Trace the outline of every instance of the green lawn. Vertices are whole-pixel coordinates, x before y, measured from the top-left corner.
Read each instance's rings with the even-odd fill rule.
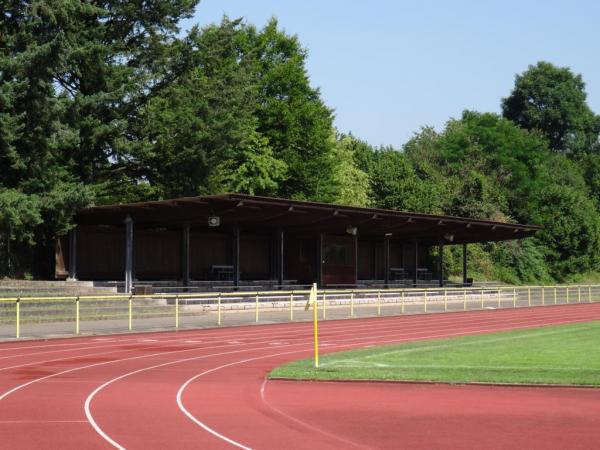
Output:
[[[329,380],[354,379],[464,382],[487,382],[512,383],[600,385],[600,321],[556,326],[472,336],[433,340],[404,344],[390,345],[336,353],[320,356],[320,369],[313,369],[313,359],[301,360],[276,368],[269,376],[274,377]]]

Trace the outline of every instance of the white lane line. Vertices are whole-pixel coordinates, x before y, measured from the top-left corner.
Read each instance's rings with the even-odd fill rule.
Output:
[[[99,386],[89,394],[85,401],[84,406],[85,415],[89,422],[96,432],[110,444],[119,449],[125,449],[122,445],[118,443],[105,433],[95,420],[91,412],[91,403],[95,396],[102,390],[108,386],[118,381],[133,375],[154,369],[160,368],[176,364],[219,356],[258,350],[264,350],[271,347],[260,347],[258,348],[216,353],[181,359],[142,368],[123,374],[108,381]],[[292,345],[306,345],[310,341],[306,341]]]
[[[15,341],[0,342],[0,352],[5,352],[19,350],[27,350],[37,348],[74,347],[81,345],[80,340],[93,340],[102,343],[108,342],[115,343],[129,343],[134,342],[142,335],[151,336],[160,338],[173,333],[168,331],[159,332],[144,332],[134,333],[134,337],[130,334],[119,334],[114,336],[100,337],[71,337],[78,342],[60,343],[49,343],[45,345],[25,345],[17,347],[10,346]],[[423,322],[438,320],[442,318],[455,320],[454,314],[475,316],[486,311],[480,310],[463,310],[426,314],[411,314],[379,317],[373,316],[357,318],[358,319],[365,319],[385,321],[389,323],[395,322],[401,325],[405,323],[409,325],[415,322],[415,316],[422,316]],[[545,308],[552,312],[554,306],[561,310],[568,308],[575,310],[586,308],[587,310],[600,308],[600,303],[578,303],[514,308],[503,308],[497,312],[503,316],[516,315],[530,315],[537,314],[541,308]],[[211,328],[179,331],[181,338],[192,338],[199,334],[204,338],[210,338],[223,339],[218,334],[223,329]],[[286,322],[277,324],[265,325],[262,329],[275,327],[280,328],[284,327],[302,329],[310,324],[306,322]],[[346,321],[346,317],[339,319],[332,319],[324,322],[324,327],[329,328]],[[241,335],[245,336],[245,331],[241,331],[227,336],[231,337]],[[6,348],[1,348],[4,343]]]
[[[0,400],[2,400],[11,394],[23,388],[32,384],[64,374],[74,372],[80,370],[101,366],[119,362],[142,359],[157,356],[161,356],[188,351],[199,350],[195,348],[193,349],[187,349],[156,353],[148,355],[143,355],[135,357],[126,358],[115,360],[102,362],[78,367],[41,377],[15,387],[1,395],[0,396]],[[518,328],[529,328],[534,326],[534,324],[528,321],[526,326]],[[470,332],[474,333],[484,331],[486,331],[485,330],[473,331],[463,331],[458,335]],[[577,321],[581,322],[590,320],[590,318],[582,319]],[[397,338],[388,342],[398,342]],[[491,323],[490,326],[498,326],[498,324]],[[549,322],[546,324],[554,324],[557,322]],[[575,321],[571,321],[569,322],[561,322],[564,323],[571,323]],[[224,346],[217,346],[213,348],[219,348]],[[403,339],[406,340],[414,340],[414,338],[409,339]],[[555,318],[551,316],[546,319]],[[448,336],[450,335],[442,335],[442,337]],[[342,327],[345,328],[352,328],[351,326],[349,327]],[[209,347],[201,350],[209,349]],[[540,322],[537,320],[533,322]]]
[[[192,377],[182,384],[177,393],[176,399],[179,409],[191,420],[197,425],[209,433],[235,446],[245,449],[249,448],[232,439],[225,436],[209,426],[194,416],[184,405],[182,399],[183,393],[188,386],[194,381],[201,377],[213,372],[232,366],[262,359],[270,358],[278,356],[307,351],[307,349],[302,349],[262,356],[235,361],[204,371]],[[452,333],[437,335],[432,335],[421,338],[425,340],[464,335],[464,331],[459,333]],[[381,345],[385,343],[396,342],[400,342],[396,339],[392,339],[385,341],[374,340],[365,341],[363,344]],[[355,347],[357,343],[352,344],[332,344],[333,348]],[[529,326],[508,328],[505,330],[525,328],[529,328]],[[470,333],[477,333],[485,330],[475,330]]]
[[[479,310],[460,311],[438,314],[423,315],[416,320],[416,315],[373,317],[366,318],[390,325],[406,326],[406,328],[415,327],[420,325],[456,321],[455,313],[469,316],[468,320],[476,320],[480,318],[479,313],[484,312]],[[33,353],[26,353],[1,357],[0,359],[31,356],[35,355],[65,351],[74,351],[93,348],[102,348],[108,345],[101,345],[84,347],[80,345],[89,345],[88,342],[68,343],[4,348],[0,347],[0,351],[25,350],[35,348],[78,347],[72,348],[55,350]],[[152,335],[151,333],[138,333],[136,337],[100,337],[91,339],[100,341],[99,344],[105,343],[116,344],[130,344],[136,342],[142,334],[163,338],[158,342],[169,342],[179,340],[170,337],[173,333],[166,332]],[[276,335],[280,333],[288,333],[294,330],[301,330],[310,325],[306,323],[282,323],[284,324],[269,325],[254,333],[256,335]],[[208,340],[221,340],[227,337],[247,336],[246,330],[236,331],[219,336],[218,332],[223,330],[209,329],[203,329],[185,333],[187,338],[198,336]],[[513,316],[522,318],[537,315],[541,312],[535,308],[528,308],[524,309],[504,309],[498,314],[502,317],[486,317],[485,320],[506,319]],[[323,333],[349,327],[342,321],[335,320],[328,323],[327,320],[323,325]],[[572,314],[576,312],[576,306],[585,306],[588,311],[590,304],[572,304],[573,309]],[[557,315],[555,309],[553,312],[551,306],[544,313],[553,317]],[[354,325],[360,327],[371,327],[370,323],[365,325]],[[561,312],[566,308],[560,307]],[[285,331],[279,330],[286,327]],[[278,329],[273,331],[274,326]],[[596,303],[590,305],[600,305]]]
[[[235,446],[245,449],[249,448],[231,438],[225,436],[198,419],[185,408],[182,399],[183,393],[189,384],[201,377],[221,369],[253,361],[300,352],[305,352],[309,349],[304,349],[261,356],[236,361],[212,368],[196,375],[187,380],[180,388],[177,393],[176,399],[179,409],[191,420],[203,429],[213,435]],[[405,341],[412,341],[412,339],[407,339],[399,340],[395,339],[379,341],[381,340],[370,340],[362,343],[344,344],[333,344],[330,348],[353,348],[357,345],[371,344],[376,345],[382,345],[386,343],[391,343]],[[462,331],[458,333],[452,333],[437,335],[432,335],[420,338],[418,340],[425,340],[450,337],[455,336],[461,336],[466,333]],[[491,332],[498,332],[516,329],[529,328],[529,325],[518,327],[510,327],[498,330],[494,330]],[[467,332],[469,333],[478,333],[487,331],[486,330],[473,330]],[[577,322],[588,321],[588,319],[583,319]],[[565,323],[578,323],[576,322],[562,322]],[[548,324],[554,325],[555,323]],[[355,339],[349,339],[350,341]]]
[[[440,317],[435,320],[419,321],[403,328],[404,333],[415,329],[422,333],[423,328],[446,325],[451,328],[454,326],[455,322],[452,317]],[[323,332],[323,336],[327,338],[327,333],[342,330],[354,330],[366,328],[370,330],[383,330],[398,326],[388,321],[384,321],[375,327],[371,324],[362,325],[360,324],[344,324],[335,328],[330,327]],[[460,322],[464,325],[469,325],[473,322],[491,324],[499,324],[508,321],[512,321],[512,316],[499,318],[493,317],[487,317],[483,321],[478,318],[471,318]],[[298,330],[295,329],[286,331],[263,333],[256,333],[258,339],[263,336],[292,337],[301,337],[305,335],[299,333],[303,330]],[[45,361],[36,362],[16,365],[0,368],[0,371],[39,364],[43,364]],[[73,349],[44,352],[39,352],[40,354],[53,353],[60,351],[66,351],[81,350],[89,348],[110,348],[114,346],[110,345],[108,346],[103,346],[81,347],[77,349]],[[547,314],[538,316],[542,319],[549,318],[565,318],[570,317],[574,314]],[[54,359],[48,361],[61,361],[74,359],[83,355],[78,355]],[[161,343],[180,342],[178,338],[172,338],[159,341]],[[139,349],[125,349],[108,353],[132,352]],[[522,319],[526,319],[530,316],[517,316]],[[326,347],[328,343],[322,343],[321,346]],[[26,355],[14,355],[11,357],[22,356]],[[106,352],[98,353],[99,354],[106,354]],[[87,354],[88,357],[94,354]]]
[[[324,435],[348,445],[359,448],[371,448],[360,444],[349,440],[341,436],[336,435],[320,428],[314,426],[309,423],[304,421],[285,412],[269,403],[266,399],[265,392],[268,379],[266,377],[261,385],[260,392],[260,396],[262,401],[266,406],[280,415],[294,422],[295,422],[308,429]]]
[[[211,347],[184,349],[150,354],[101,362],[77,367],[51,374],[38,378],[29,381],[13,388],[0,395],[0,401],[17,391],[32,384],[64,374],[114,363],[126,361],[135,360],[176,353],[225,347],[225,345]],[[537,322],[545,320],[556,319],[556,316],[549,316],[534,320],[529,319],[519,322],[515,322],[510,319],[497,320],[485,325],[490,326],[500,326],[499,322],[520,323],[524,323],[527,325],[519,328],[528,328],[535,327]],[[408,333],[404,330],[400,333],[396,333],[395,336],[404,335],[417,335],[426,331],[420,330]],[[368,325],[371,331],[382,331],[390,328],[387,326],[374,328],[372,325]],[[354,327],[349,326],[339,328],[355,332],[355,328],[365,328],[361,324]],[[592,320],[588,316],[587,318],[578,320],[572,320],[562,323],[569,323],[586,322]],[[443,328],[452,328],[453,324],[444,324]],[[269,341],[258,341],[253,343],[257,344],[271,342]],[[571,316],[571,315],[561,315],[557,317],[566,318]],[[556,324],[559,322],[548,322],[548,324]],[[414,337],[409,340],[417,340]],[[430,324],[426,324],[427,329]],[[576,314],[575,317],[580,317]],[[541,324],[536,326],[542,326]]]
[[[90,407],[92,399],[102,390],[113,383],[133,375],[157,368],[168,366],[194,360],[203,359],[215,356],[221,356],[224,354],[232,354],[260,350],[265,350],[271,348],[268,344],[268,341],[263,341],[267,346],[251,349],[237,350],[230,352],[211,354],[171,361],[160,364],[142,368],[126,373],[107,381],[92,392],[86,399],[84,406],[86,416],[97,433],[113,446],[122,450],[123,447],[106,434],[93,418]],[[468,331],[463,330],[459,333],[455,333],[436,335],[428,335],[417,339],[429,339],[439,337],[446,337],[458,335],[462,335],[466,332],[476,333],[488,331],[490,328],[482,328]],[[382,335],[372,337],[377,338],[393,336],[405,336],[405,333],[399,333],[391,334],[387,333]],[[416,338],[405,338],[403,339],[394,339],[383,342],[392,342],[411,341]],[[301,342],[295,344],[291,344],[286,347],[291,347],[297,345],[305,345],[305,343]],[[363,338],[355,338],[347,339],[347,341],[355,341]],[[382,341],[375,341],[371,340],[366,343],[379,343]],[[532,327],[528,322],[522,322],[529,324],[524,327]],[[429,334],[438,330],[430,330]],[[346,346],[352,346],[355,344],[346,344]],[[141,359],[141,357],[131,358],[134,359]],[[333,347],[338,347],[341,345],[333,345]],[[424,333],[421,331],[414,334]],[[174,351],[173,353],[177,353],[180,351]],[[353,337],[357,334],[352,333]],[[166,352],[162,354],[170,354]]]

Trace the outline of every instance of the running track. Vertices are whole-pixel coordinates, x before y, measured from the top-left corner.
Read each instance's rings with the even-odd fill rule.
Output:
[[[97,449],[106,448],[151,449],[230,449],[241,448],[274,449],[393,448],[467,448],[527,448],[531,449],[596,448],[600,439],[600,389],[499,387],[379,383],[309,383],[265,380],[265,374],[276,365],[311,355],[311,323],[288,324],[163,333],[133,334],[0,344],[0,449]],[[321,322],[320,337],[323,352],[392,343],[600,319],[600,304],[572,305]]]

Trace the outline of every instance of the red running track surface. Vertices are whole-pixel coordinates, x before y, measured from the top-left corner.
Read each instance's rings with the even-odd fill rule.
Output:
[[[457,449],[526,448],[530,449],[597,448],[600,441],[600,389],[506,387],[377,383],[312,383],[265,380],[265,376],[274,366],[311,355],[311,323],[288,324],[162,333],[149,333],[0,344],[0,449],[85,449],[108,448],[149,449],[219,449],[223,448],[292,449],[385,448]],[[321,322],[320,337],[323,353],[372,345],[474,334],[600,319],[600,304],[576,305]]]

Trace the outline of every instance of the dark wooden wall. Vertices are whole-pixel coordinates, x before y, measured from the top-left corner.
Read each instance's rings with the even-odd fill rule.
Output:
[[[93,228],[79,228],[77,232],[77,275],[79,279],[102,280],[116,280],[123,279],[124,275],[124,231],[116,228],[108,228],[97,227]]]
[[[134,268],[135,278],[142,280],[177,279],[181,278],[181,232],[177,230],[136,230],[134,233]]]
[[[193,231],[190,234],[190,270],[192,279],[206,279],[213,265],[233,265],[233,256],[231,242],[231,234],[219,233],[197,232]]]
[[[345,284],[352,285],[356,283],[356,271],[355,238],[351,236],[325,236],[323,247],[323,285],[341,285]]]

